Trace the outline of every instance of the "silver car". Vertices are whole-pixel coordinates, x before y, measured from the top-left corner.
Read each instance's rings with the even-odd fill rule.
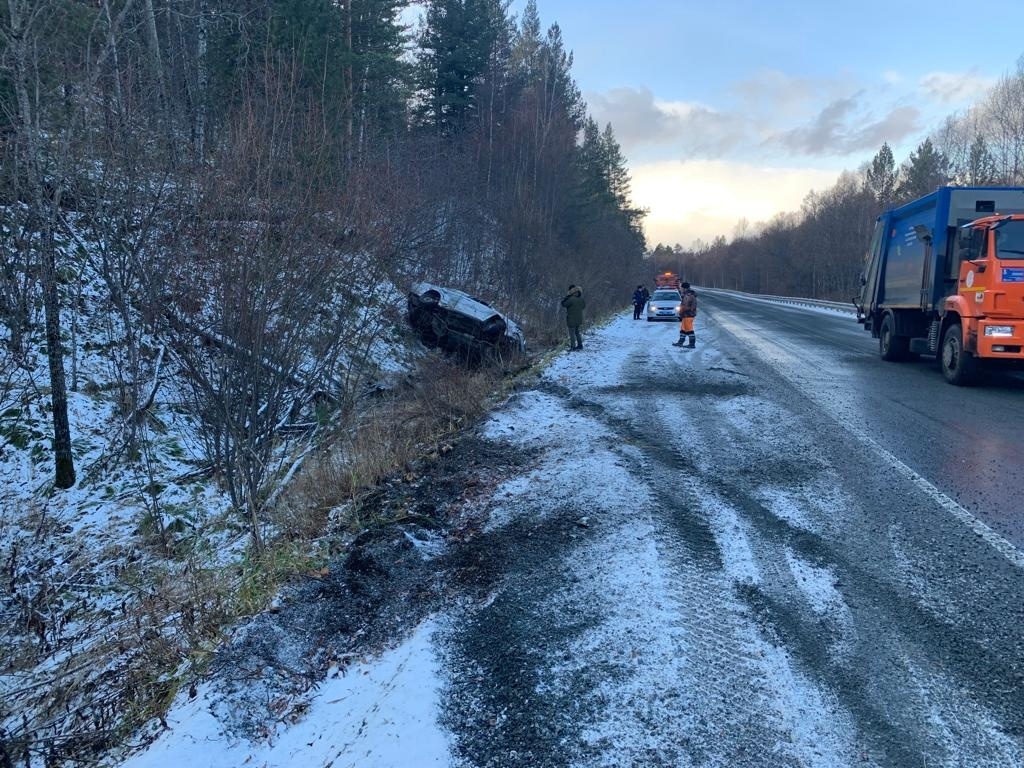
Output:
[[[659,320],[677,320],[681,311],[681,294],[675,289],[658,289],[651,295],[646,308],[646,318],[648,322]]]
[[[493,350],[500,354],[526,351],[525,334],[515,322],[485,302],[458,290],[427,283],[414,284],[408,294],[408,317],[411,324],[420,332],[423,342],[430,347],[441,347],[450,351],[479,355]]]

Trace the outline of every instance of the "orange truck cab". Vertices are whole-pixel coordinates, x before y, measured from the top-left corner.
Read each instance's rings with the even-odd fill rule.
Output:
[[[681,282],[679,278],[674,272],[666,271],[655,276],[654,282],[656,288],[670,288],[680,290],[681,288]]]
[[[979,366],[1022,366],[1024,362],[1024,187],[945,187],[923,198],[883,214],[878,219],[861,278],[861,295],[854,299],[859,321],[878,339],[881,358],[891,361],[907,360],[919,354],[935,355],[948,382],[960,385],[974,382]]]

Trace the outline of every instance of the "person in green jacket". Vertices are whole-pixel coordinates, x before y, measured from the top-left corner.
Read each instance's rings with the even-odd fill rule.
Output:
[[[582,289],[575,285],[570,285],[566,296],[562,300],[560,305],[566,309],[566,320],[569,332],[570,350],[581,350],[583,346],[582,342],[581,329],[583,322],[583,311],[585,307],[585,302],[582,296]]]

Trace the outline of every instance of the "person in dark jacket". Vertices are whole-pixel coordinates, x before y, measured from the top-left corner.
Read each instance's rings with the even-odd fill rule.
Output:
[[[693,349],[695,345],[694,323],[697,312],[697,299],[695,293],[688,282],[683,282],[680,310],[680,316],[681,322],[679,340],[672,345]]]
[[[635,320],[640,319],[643,308],[647,300],[646,295],[646,291],[642,285],[638,285],[633,295],[633,305],[634,309],[633,318]]]
[[[583,322],[583,311],[586,303],[582,297],[582,289],[575,285],[570,285],[566,296],[562,300],[560,305],[566,309],[566,320],[569,334],[570,350],[581,350],[583,346],[582,342],[581,329]]]

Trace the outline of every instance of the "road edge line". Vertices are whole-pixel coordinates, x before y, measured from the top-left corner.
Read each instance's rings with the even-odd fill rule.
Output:
[[[1024,570],[1024,552],[915,470],[892,453],[859,427],[840,421],[825,410],[824,414],[856,438],[870,447],[878,456],[889,464],[933,501],[988,544],[1018,569]],[[756,349],[760,346],[758,337],[727,319],[723,322],[720,316],[714,319],[726,332]],[[799,383],[778,368],[771,360],[762,357],[763,362],[790,384],[800,388]],[[771,347],[776,356],[780,351],[778,347]],[[805,395],[817,403],[817,399],[805,392]]]

